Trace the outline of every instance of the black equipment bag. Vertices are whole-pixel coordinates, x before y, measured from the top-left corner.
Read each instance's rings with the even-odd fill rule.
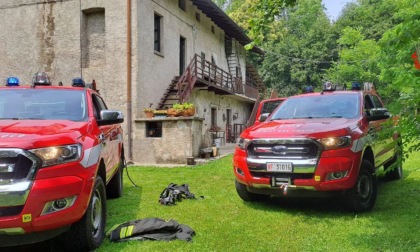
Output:
[[[182,201],[182,199],[196,199],[195,195],[189,191],[189,187],[188,184],[176,185],[178,184],[170,183],[167,188],[165,188],[162,192],[160,196],[159,203],[163,205],[175,205],[177,201]]]

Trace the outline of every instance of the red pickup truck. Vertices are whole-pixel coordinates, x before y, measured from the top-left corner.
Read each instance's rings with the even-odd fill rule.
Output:
[[[62,247],[72,251],[90,251],[100,246],[105,236],[106,208],[106,197],[120,197],[122,193],[122,173],[125,166],[123,144],[123,133],[120,125],[123,121],[122,112],[109,110],[98,92],[90,88],[85,88],[83,80],[75,79],[74,86],[52,86],[47,82],[35,83],[31,86],[9,86],[0,88],[0,247],[28,244],[37,242],[61,235],[58,240]]]
[[[396,118],[386,110],[377,92],[360,90],[336,91],[331,87],[326,87],[325,91],[288,97],[267,119],[264,123],[248,128],[239,137],[233,159],[233,166],[236,179],[236,189],[239,196],[245,201],[252,201],[265,199],[272,195],[280,195],[288,197],[301,196],[339,196],[353,210],[359,212],[373,210],[377,195],[377,182],[375,174],[381,166],[385,168],[387,178],[398,179],[402,177],[402,149],[400,136],[394,129]]]

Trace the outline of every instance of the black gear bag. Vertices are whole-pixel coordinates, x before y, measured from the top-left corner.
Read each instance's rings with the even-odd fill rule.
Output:
[[[163,205],[175,205],[177,201],[178,202],[183,200],[181,199],[196,199],[195,195],[189,191],[189,187],[188,184],[176,185],[178,184],[170,183],[162,192],[160,195],[159,203]],[[202,198],[202,196],[199,197]]]

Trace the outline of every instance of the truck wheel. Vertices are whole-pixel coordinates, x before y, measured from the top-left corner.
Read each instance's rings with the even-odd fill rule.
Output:
[[[64,247],[67,251],[92,251],[100,246],[104,239],[105,235],[106,213],[106,201],[105,186],[102,178],[98,176],[95,181],[95,183],[88,207],[82,219],[71,226],[70,230],[62,235]]]
[[[393,159],[388,163],[384,165],[385,175],[386,178],[390,180],[397,180],[402,178],[403,176],[403,171],[402,152],[402,145],[400,144],[399,143],[396,149],[396,152]]]
[[[354,187],[347,192],[346,202],[350,210],[358,212],[364,212],[372,210],[376,201],[377,195],[377,180],[374,174],[374,169],[371,163],[366,160],[362,160],[361,168],[359,174],[358,178]]]
[[[123,192],[123,176],[124,164],[124,160],[125,159],[121,158],[119,167],[117,171],[111,180],[108,184],[106,188],[106,190],[108,198],[118,198],[122,196]]]
[[[235,179],[235,184],[236,190],[240,198],[244,201],[250,202],[257,201],[262,201],[267,199],[271,196],[269,195],[265,195],[252,193],[247,190],[246,186],[236,180]]]

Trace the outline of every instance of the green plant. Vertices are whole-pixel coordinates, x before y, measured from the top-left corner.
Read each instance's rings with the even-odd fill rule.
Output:
[[[193,109],[195,107],[193,103],[186,102],[181,105],[184,109],[184,110],[189,109]]]
[[[180,103],[176,103],[174,104],[173,104],[172,108],[178,111],[183,111],[184,109],[183,105],[179,104]]]
[[[154,114],[157,115],[166,115],[167,114],[167,110],[154,110]]]

